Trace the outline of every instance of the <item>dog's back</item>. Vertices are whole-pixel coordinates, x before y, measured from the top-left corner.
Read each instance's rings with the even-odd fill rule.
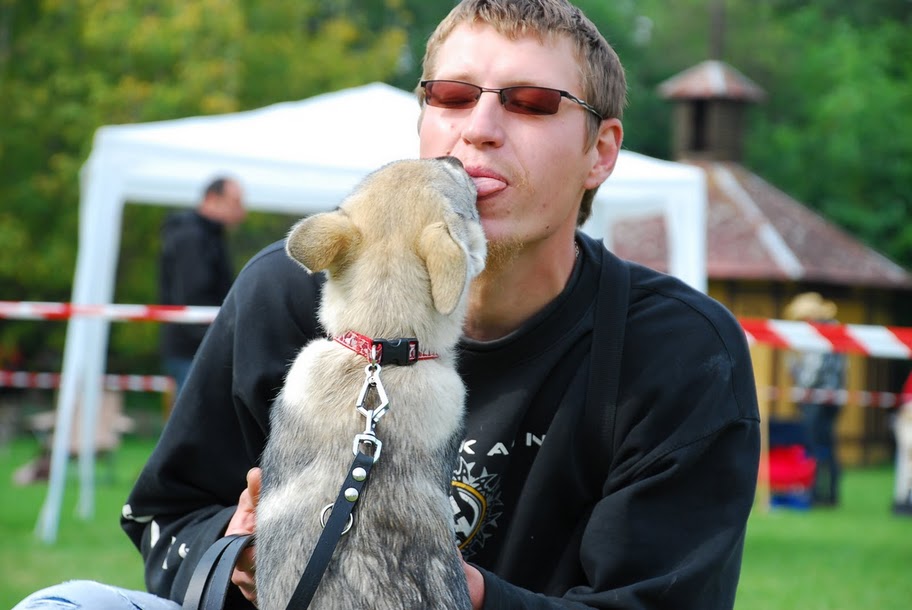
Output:
[[[448,489],[462,434],[464,387],[456,371],[453,351],[461,332],[468,283],[482,269],[486,246],[475,208],[475,188],[455,160],[425,160],[391,163],[368,177],[336,212],[317,215],[299,222],[288,236],[288,253],[311,271],[328,271],[319,316],[327,334],[337,337],[351,330],[374,339],[418,338],[420,349],[438,356],[407,366],[383,366],[378,375],[389,399],[389,410],[375,426],[383,448],[355,510],[354,527],[341,538],[310,607],[344,609],[470,608],[464,574],[456,546]],[[330,339],[318,339],[305,346],[292,366],[273,409],[270,436],[263,457],[263,487],[257,510],[257,582],[259,607],[263,610],[285,609],[321,533],[320,516],[325,506],[334,501],[351,464],[354,437],[365,429],[365,417],[355,407],[366,378],[367,359]]]

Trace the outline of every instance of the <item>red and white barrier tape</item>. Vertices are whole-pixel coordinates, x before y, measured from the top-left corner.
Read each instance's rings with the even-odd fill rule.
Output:
[[[912,328],[850,324],[843,325],[769,319],[742,318],[740,322],[750,342],[767,344],[782,348],[803,351],[859,353],[872,357],[912,359]],[[87,316],[126,321],[151,321],[185,323],[210,323],[215,317],[219,308],[215,306],[127,305],[108,304],[104,305],[81,305],[66,303],[0,301],[0,318],[42,320],[64,320],[76,316]]]
[[[793,321],[762,319],[741,319],[740,322],[746,333],[749,341],[768,344],[781,348],[799,351],[857,353],[872,357],[903,359],[912,359],[912,328],[849,324],[843,325]]]
[[[0,301],[0,318],[31,320],[65,320],[76,316],[89,317],[97,317],[122,321],[151,321],[181,323],[210,323],[215,317],[220,307],[215,306],[140,305],[107,304],[103,305],[84,305],[65,303],[14,301]]]
[[[767,399],[775,400],[785,393],[791,402],[808,402],[839,405],[853,404],[862,407],[892,408],[912,398],[889,392],[855,391],[847,390],[817,390],[795,387],[787,389],[783,392],[776,387],[767,387],[766,392]],[[174,381],[172,377],[151,375],[115,375],[109,374],[104,376],[104,387],[108,390],[155,392],[170,392],[174,390]],[[60,385],[60,373],[0,370],[0,387],[9,387],[27,389],[56,389]]]
[[[166,376],[144,375],[117,375],[109,374],[104,376],[104,388],[110,390],[152,392],[173,392],[175,388],[175,383],[173,378]],[[0,387],[8,387],[28,389],[55,389],[59,387],[61,375],[57,373],[0,370]]]
[[[784,394],[790,402],[797,403],[801,402],[844,406],[842,405],[850,404],[861,407],[872,407],[888,409],[904,403],[912,398],[899,394],[887,392],[840,390],[812,389],[796,387],[789,388],[782,392],[777,387],[767,387],[766,397],[770,400],[775,400]]]

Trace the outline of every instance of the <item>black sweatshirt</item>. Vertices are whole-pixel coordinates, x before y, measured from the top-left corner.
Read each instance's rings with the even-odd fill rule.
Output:
[[[754,495],[760,446],[759,417],[749,353],[741,326],[723,306],[672,277],[617,259],[597,241],[578,233],[582,253],[564,293],[511,335],[491,342],[461,341],[458,367],[467,385],[467,432],[453,480],[452,503],[464,557],[482,570],[486,587],[485,608],[639,608],[698,609],[733,608],[746,526]],[[257,254],[241,272],[204,341],[195,366],[157,446],[124,507],[123,527],[145,558],[147,586],[151,592],[180,601],[195,565],[208,546],[222,535],[244,487],[246,471],[257,464],[268,433],[269,409],[300,346],[321,333],[315,312],[323,276],[310,276],[286,256],[280,242]],[[623,265],[630,270],[630,286],[616,409],[587,395],[596,295],[611,293]],[[232,607],[251,608],[237,593]]]

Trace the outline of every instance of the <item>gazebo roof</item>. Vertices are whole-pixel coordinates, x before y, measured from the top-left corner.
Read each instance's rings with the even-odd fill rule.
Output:
[[[710,280],[742,279],[802,281],[845,286],[912,289],[912,274],[736,162],[690,162],[704,169],[707,177],[707,272]],[[621,221],[615,228],[612,237],[613,249],[619,256],[663,270],[667,259],[664,219],[654,218]]]
[[[668,79],[658,86],[659,93],[666,99],[679,100],[702,99],[726,99],[735,101],[756,102],[765,99],[766,93],[761,87],[736,69],[724,62],[717,60],[706,60]]]

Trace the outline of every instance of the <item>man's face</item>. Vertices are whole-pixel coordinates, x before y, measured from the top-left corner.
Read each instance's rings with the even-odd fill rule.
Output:
[[[239,184],[233,181],[226,181],[220,200],[220,209],[222,218],[222,222],[226,225],[231,226],[238,224],[243,221],[246,216],[246,210],[243,203],[243,196],[241,188]]]
[[[587,109],[567,99],[562,99],[558,113],[551,115],[527,115],[509,112],[501,105],[498,93],[483,93],[474,108],[454,109],[425,106],[419,126],[421,157],[451,155],[460,159],[474,179],[479,193],[478,206],[487,238],[492,242],[516,242],[523,245],[546,239],[556,232],[572,232],[575,226],[579,201],[585,189],[595,187],[605,177],[595,178],[590,173],[599,156],[595,148],[585,152]],[[534,85],[564,90],[583,99],[579,68],[569,39],[563,38],[543,44],[532,36],[510,41],[488,25],[464,24],[453,30],[438,51],[435,71],[429,79],[465,81],[488,89],[520,85]]]

